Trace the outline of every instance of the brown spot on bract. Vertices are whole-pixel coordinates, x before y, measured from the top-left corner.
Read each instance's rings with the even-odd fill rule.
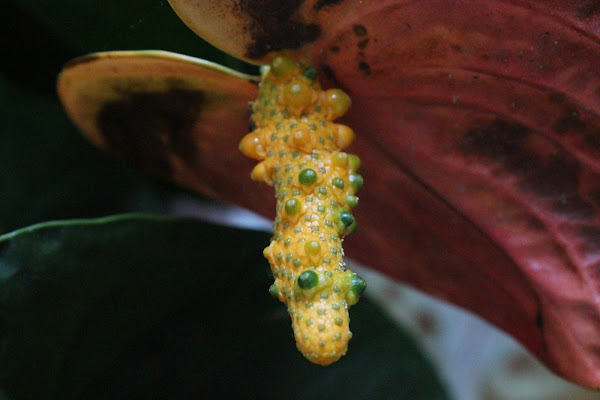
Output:
[[[337,79],[334,72],[331,67],[327,64],[323,62],[320,66],[320,68],[324,75],[326,79],[327,79],[332,82],[335,86],[341,88],[342,86],[338,80]]]
[[[579,231],[579,238],[585,243],[584,250],[588,253],[592,254],[596,254],[600,253],[600,226],[582,226]]]
[[[545,327],[544,317],[540,309],[537,313],[536,315],[535,322],[536,327],[542,332],[544,331]]]
[[[523,189],[533,191],[538,197],[555,198],[560,201],[566,197],[573,199],[575,197],[580,197],[578,192],[579,180],[579,166],[575,160],[563,153],[554,154],[549,157],[542,158],[533,152],[531,154],[532,160],[531,162],[532,170],[523,175],[524,179],[521,186]],[[558,209],[562,208],[559,205]]]
[[[554,131],[559,134],[563,134],[569,132],[581,132],[586,129],[586,124],[579,117],[577,112],[568,110],[554,122],[553,127]]]
[[[531,133],[528,127],[519,124],[497,119],[486,125],[476,126],[469,130],[463,137],[459,144],[460,149],[466,153],[476,157],[483,157],[505,165],[510,169],[514,171],[521,170],[527,170],[529,167],[529,155],[523,153],[523,143]]]
[[[600,131],[595,131],[597,132],[587,134],[583,137],[583,141],[586,147],[598,150],[600,150]]]
[[[371,71],[370,65],[367,63],[363,61],[361,61],[360,63],[359,61],[358,67],[362,73],[363,72],[366,75],[370,75]]]
[[[201,111],[204,100],[204,92],[181,89],[172,89],[166,92],[156,93],[133,93],[120,100],[105,104],[98,113],[97,122],[110,150],[119,155],[123,156],[147,172],[166,178],[171,177],[172,171],[170,160],[170,155],[174,154],[192,165],[197,152],[196,145],[191,133],[194,125]]]
[[[256,125],[253,119],[249,118],[248,121],[248,134],[256,129]]]
[[[568,194],[561,197],[555,202],[553,210],[564,215],[568,215],[572,218],[583,219],[588,219],[594,217],[596,213],[595,209],[592,205],[587,203],[579,194]]]
[[[343,2],[343,0],[318,0],[313,6],[313,10],[318,11],[325,7],[338,5],[339,4]]]
[[[353,26],[353,30],[356,35],[357,36],[361,37],[366,36],[367,32],[367,30],[365,26],[361,24],[357,24]]]
[[[594,217],[597,212],[587,199],[584,199],[579,191],[580,177],[580,166],[576,160],[565,153],[560,152],[549,157],[541,157],[532,151],[530,155],[531,159],[531,170],[522,175],[522,181],[519,187],[524,191],[533,193],[540,199],[546,199],[548,203],[547,209],[570,218],[585,219]]]
[[[369,42],[369,37],[358,42],[358,48],[362,50],[364,50],[367,46]]]
[[[566,102],[566,97],[565,93],[552,91],[548,96],[550,102],[562,105]]]
[[[589,196],[591,201],[596,207],[600,208],[600,187],[596,187],[595,189],[591,190],[590,191]]]
[[[471,129],[465,134],[459,144],[459,148],[477,162],[485,164],[490,163],[495,164],[496,173],[510,174],[518,179],[517,187],[520,192],[535,196],[539,201],[538,206],[559,214],[574,218],[583,219],[593,217],[597,212],[588,199],[583,198],[579,190],[580,179],[579,175],[581,167],[578,161],[564,150],[538,135],[525,126],[519,124],[497,119],[486,125],[482,124]]]
[[[305,23],[296,19],[295,14],[298,8],[303,2],[302,0],[281,1],[277,0],[246,0],[239,3],[241,11],[250,18],[251,23],[247,26],[253,42],[247,47],[246,56],[252,59],[260,59],[270,52],[288,49],[296,49],[307,43],[315,41],[321,34],[321,27],[314,23]]]
[[[595,14],[600,13],[600,3],[596,0],[586,0],[579,6],[575,12],[575,17],[582,19],[587,19],[591,18]]]

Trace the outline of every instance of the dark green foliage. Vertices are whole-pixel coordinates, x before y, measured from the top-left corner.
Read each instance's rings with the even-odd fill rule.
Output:
[[[308,363],[295,348],[285,308],[264,293],[270,281],[264,273],[266,261],[257,249],[268,240],[268,235],[217,226],[188,219],[127,215],[96,220],[81,220],[41,224],[0,237],[0,366],[0,383],[11,399],[124,399],[175,398],[179,399],[216,398],[296,398],[445,399],[444,394],[430,366],[407,335],[400,332],[372,303],[365,301],[353,307],[353,338],[348,355],[335,365],[325,368]]]

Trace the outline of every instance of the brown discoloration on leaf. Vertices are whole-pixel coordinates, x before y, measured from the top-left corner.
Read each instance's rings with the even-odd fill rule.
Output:
[[[497,164],[501,170],[509,172],[518,178],[518,186],[522,191],[531,193],[539,199],[547,199],[549,206],[552,211],[570,218],[589,219],[598,215],[597,207],[582,195],[580,188],[580,165],[575,159],[562,150],[552,149],[549,154],[537,153],[539,142],[528,128],[520,125],[499,120],[495,120],[487,126],[473,128],[459,141],[459,147],[471,157],[483,157]]]
[[[60,76],[58,84],[60,97],[73,121],[93,143],[127,158],[137,166],[151,173],[207,195],[215,196],[229,192],[222,188],[226,180],[221,178],[222,174],[212,170],[220,166],[229,173],[246,164],[237,157],[237,141],[245,131],[249,115],[248,102],[254,98],[257,91],[256,86],[243,76],[203,61],[163,52],[116,52],[96,54],[68,64]]]
[[[536,315],[535,321],[534,322],[537,328],[541,331],[545,330],[544,329],[544,320],[543,315],[540,310]]]
[[[600,152],[600,130],[598,130],[594,132],[587,133],[582,137],[582,141],[584,145],[588,148],[593,150],[597,152]]]
[[[328,81],[333,82],[333,83],[336,87],[341,88],[343,88],[341,84],[337,79],[334,72],[328,64],[324,63],[320,65],[320,69],[325,76]]]
[[[369,64],[363,61],[360,61],[358,65],[359,70],[360,70],[366,75],[370,75],[371,71]]]
[[[573,110],[566,110],[565,114],[562,115],[554,121],[553,127],[554,131],[559,134],[563,134],[569,132],[581,132],[585,130],[586,124],[579,117],[577,111]]]
[[[585,244],[587,252],[598,255],[600,255],[600,226],[582,226],[579,231],[579,236]]]
[[[185,23],[207,41],[233,55],[253,63],[267,63],[280,51],[296,58],[306,60],[310,59],[322,41],[332,34],[336,34],[338,27],[350,23],[357,26],[357,38],[366,36],[366,27],[353,19],[372,8],[377,8],[394,2],[390,0],[381,0],[376,3],[360,3],[338,0],[235,0],[226,2],[215,0],[210,0],[199,2],[195,0],[169,0],[170,4]]]
[[[467,154],[477,157],[483,157],[491,159],[516,172],[530,170],[531,166],[531,161],[528,153],[524,147],[524,144],[531,133],[530,129],[522,125],[502,120],[497,119],[485,126],[476,126],[467,131],[458,144],[459,148]]]
[[[268,62],[276,53],[281,51],[295,55],[299,58],[306,58],[302,51],[312,46],[321,37],[323,25],[318,16],[329,17],[334,8],[332,2],[322,3],[316,11],[306,0],[236,0],[227,2],[210,0],[200,2],[193,0],[169,0],[171,5],[183,21],[193,30],[209,42],[233,55],[253,63]]]
[[[575,17],[583,19],[588,19],[596,14],[600,14],[600,3],[595,0],[585,0],[580,2],[575,12]]]
[[[597,210],[593,205],[585,201],[582,197],[575,193],[569,194],[561,194],[554,204],[553,211],[559,214],[562,214],[574,219],[588,220],[597,215]]]
[[[175,155],[190,165],[196,165],[199,151],[195,138],[191,133],[197,120],[201,114],[206,95],[201,91],[172,88],[164,92],[154,93],[141,92],[124,94],[123,98],[102,105],[97,118],[99,128],[109,149],[149,173],[165,178],[171,178],[174,172],[171,163],[171,157]]]
[[[339,4],[343,2],[345,0],[317,0],[313,6],[313,10],[318,11],[319,11],[324,8],[328,7],[332,7]]]
[[[361,37],[363,37],[367,35],[367,30],[365,26],[361,24],[355,24],[352,29],[356,36]]]
[[[253,41],[247,45],[246,56],[251,59],[261,59],[271,52],[289,49],[297,49],[308,43],[313,42],[318,39],[322,31],[318,24],[311,22],[303,22],[296,14],[304,0],[283,1],[279,0],[240,0],[239,6],[242,13],[249,17],[249,22],[246,26]]]

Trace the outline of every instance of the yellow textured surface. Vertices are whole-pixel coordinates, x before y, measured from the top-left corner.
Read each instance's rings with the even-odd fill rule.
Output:
[[[346,353],[348,342],[352,335],[349,329],[349,306],[356,303],[359,294],[353,286],[355,274],[344,268],[342,238],[357,226],[350,212],[356,204],[355,190],[360,187],[350,177],[362,179],[355,174],[358,158],[340,151],[352,142],[355,133],[348,127],[332,121],[344,114],[350,105],[350,98],[339,89],[321,90],[319,83],[313,79],[315,72],[286,58],[279,58],[264,70],[258,98],[253,107],[253,121],[257,128],[244,137],[239,148],[245,155],[261,161],[252,171],[252,178],[276,187],[277,211],[272,242],[263,252],[270,262],[278,298],[287,305],[298,349],[312,362],[327,366]],[[314,271],[302,275],[314,279],[299,283],[298,277],[305,271]]]

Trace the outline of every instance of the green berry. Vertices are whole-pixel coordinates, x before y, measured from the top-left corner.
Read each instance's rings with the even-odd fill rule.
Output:
[[[363,295],[362,294],[366,288],[366,281],[358,275],[354,274],[351,279],[351,283],[350,290],[357,296]]]
[[[319,253],[320,253],[321,249],[320,243],[317,241],[307,241],[304,247],[307,254],[311,255],[315,255]]]
[[[278,56],[272,60],[271,65],[271,70],[274,75],[279,77],[284,76],[291,72],[295,66],[294,61],[290,58],[286,56]]]
[[[305,289],[307,289],[315,287],[318,283],[318,277],[317,273],[311,270],[306,270],[300,274],[297,281],[300,288]]]
[[[350,225],[345,233],[347,236],[347,234],[351,234],[357,231],[358,226],[356,221],[355,221]]]
[[[353,215],[349,212],[344,210],[340,214],[340,220],[347,228],[355,222],[355,219]]]
[[[270,286],[269,290],[269,294],[270,293],[272,297],[277,298],[279,293],[278,289],[275,283],[274,283]]]
[[[309,67],[304,70],[302,75],[307,78],[311,80],[315,80],[317,77],[317,72],[313,67]]]
[[[312,98],[312,90],[309,85],[303,82],[293,82],[288,85],[287,90],[285,97],[288,104],[295,107],[299,106],[301,107],[306,105],[310,103]]]
[[[298,199],[292,198],[286,201],[284,206],[285,210],[288,215],[293,215],[298,213],[301,209],[301,203]]]
[[[346,198],[346,205],[351,208],[355,208],[358,204],[358,197],[353,195],[347,195]]]
[[[337,177],[332,179],[332,185],[338,188],[343,189],[345,185],[344,186],[344,182],[341,178]]]
[[[349,161],[349,157],[347,153],[341,152],[337,152],[339,153],[335,154],[332,160],[334,166],[341,167],[343,168],[347,166]]]
[[[350,174],[349,179],[350,185],[354,188],[355,192],[360,190],[363,185],[363,179],[361,175],[357,174]]]
[[[299,173],[298,178],[300,183],[306,185],[314,184],[315,183],[317,178],[317,174],[313,169],[309,168],[305,168]]]
[[[357,303],[361,294],[363,293],[366,288],[366,282],[361,277],[354,273],[348,271],[349,274],[351,274],[350,281],[349,289],[346,294],[346,298],[348,305],[353,305]]]
[[[349,154],[348,157],[348,159],[350,166],[352,172],[357,172],[361,165],[361,161],[359,157],[357,155],[353,154]]]
[[[325,92],[325,94],[328,102],[334,114],[334,118],[340,117],[346,113],[351,104],[351,100],[349,96],[343,90],[339,89],[330,89]]]

